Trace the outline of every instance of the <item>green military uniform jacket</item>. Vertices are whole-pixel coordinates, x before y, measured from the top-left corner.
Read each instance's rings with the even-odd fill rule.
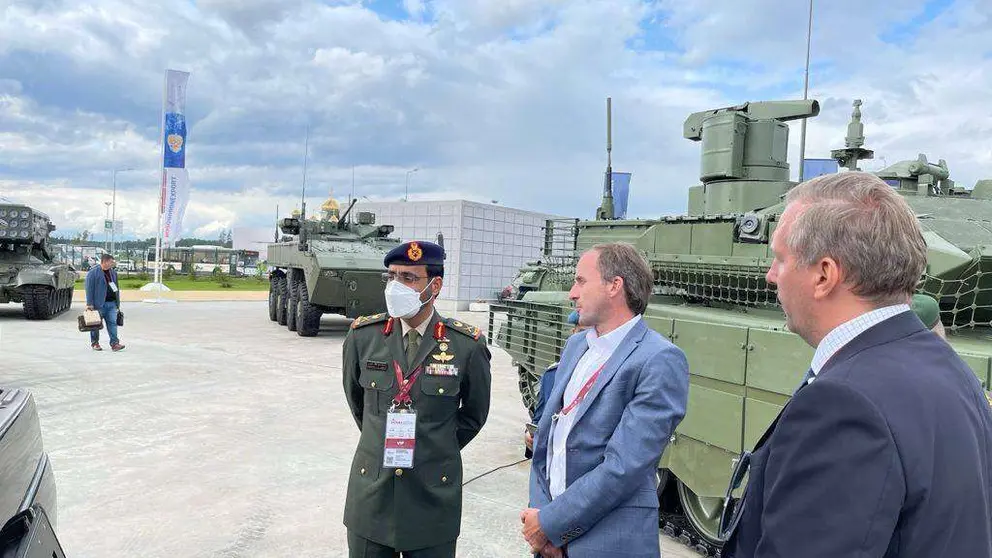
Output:
[[[460,531],[462,499],[462,464],[460,451],[479,433],[488,416],[491,389],[490,352],[479,329],[441,316],[435,311],[422,338],[412,366],[407,366],[401,321],[382,314],[357,319],[346,337],[343,350],[343,381],[346,397],[361,434],[351,468],[344,513],[344,524],[359,536],[398,550],[411,550],[439,545],[457,539]],[[399,390],[393,363],[398,362],[406,379],[417,367],[424,366],[409,395],[416,414],[416,440],[413,469],[383,468],[383,461],[386,414]],[[436,339],[439,322],[444,324],[443,339]],[[456,375],[451,367],[430,367],[431,363],[455,366]],[[444,368],[448,375],[435,373]]]

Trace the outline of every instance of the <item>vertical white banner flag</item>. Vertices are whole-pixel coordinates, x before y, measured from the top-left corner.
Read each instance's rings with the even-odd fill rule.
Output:
[[[187,131],[185,117],[186,91],[189,73],[173,70],[167,70],[166,81],[166,90],[164,102],[164,126],[163,173],[161,199],[162,235],[162,242],[164,246],[174,245],[181,233],[184,214],[189,198],[189,178],[185,163]]]
[[[180,236],[183,219],[189,196],[189,184],[188,173],[185,168],[164,168],[164,201],[162,215],[163,222],[162,231],[162,242],[164,246],[173,246]]]

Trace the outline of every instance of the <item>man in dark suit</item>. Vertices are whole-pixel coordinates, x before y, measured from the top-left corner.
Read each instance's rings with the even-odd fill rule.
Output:
[[[776,286],[789,328],[817,350],[803,383],[750,453],[744,453],[734,476],[738,484],[747,471],[747,486],[742,501],[723,516],[724,533],[730,533],[722,555],[735,558],[802,557],[942,558],[992,556],[992,413],[975,375],[946,342],[927,329],[910,307],[910,299],[926,264],[926,245],[913,212],[897,192],[873,175],[856,171],[817,177],[790,190],[771,243],[774,257],[766,278]]]

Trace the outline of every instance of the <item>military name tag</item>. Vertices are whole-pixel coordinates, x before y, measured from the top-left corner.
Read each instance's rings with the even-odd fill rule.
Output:
[[[412,468],[415,443],[416,421],[416,412],[412,410],[387,412],[383,466],[387,468]]]
[[[459,372],[457,366],[450,364],[431,363],[427,364],[426,373],[427,375],[448,376],[457,376]]]
[[[388,370],[388,364],[384,362],[379,362],[370,360],[366,362],[366,368],[370,370]]]

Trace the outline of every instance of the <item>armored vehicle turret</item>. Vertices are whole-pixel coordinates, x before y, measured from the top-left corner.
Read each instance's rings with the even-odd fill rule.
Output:
[[[268,248],[268,263],[273,269],[270,275],[269,318],[304,337],[318,334],[321,315],[334,312],[350,318],[386,311],[382,275],[385,270],[383,260],[386,253],[401,242],[390,236],[394,229],[393,225],[377,224],[372,212],[358,212],[354,219],[348,219],[357,200],[353,200],[343,215],[338,214],[338,204],[332,199],[323,204],[320,219],[307,219],[301,214],[279,220],[277,225],[282,234],[297,237],[290,241],[270,244]]]
[[[23,304],[25,318],[31,319],[50,319],[70,309],[75,284],[78,274],[71,266],[55,260],[49,241],[49,234],[56,229],[47,215],[30,207],[20,204],[0,203],[0,303],[14,302]]]
[[[684,123],[684,138],[701,143],[700,184],[690,187],[685,214],[638,220],[616,220],[600,211],[596,220],[548,223],[546,249],[541,263],[529,262],[503,300],[491,305],[489,338],[509,352],[518,370],[522,398],[532,411],[542,371],[556,361],[572,328],[565,320],[572,309],[568,295],[577,256],[597,242],[627,241],[643,252],[654,273],[654,292],[645,316],[648,325],[678,345],[687,355],[691,376],[688,410],[659,463],[662,530],[706,554],[719,552],[718,523],[733,463],[742,450],[750,450],[784,405],[810,364],[814,350],[788,329],[773,286],[764,280],[772,258],[768,243],[784,207],[781,197],[797,183],[790,180],[787,152],[790,119],[815,117],[820,109],[817,100],[751,103],[690,114]],[[903,195],[917,214],[928,246],[928,266],[917,290],[937,298],[948,341],[988,390],[992,356],[992,180],[982,180],[969,190],[954,185],[947,162],[930,163],[922,153],[915,159],[894,164],[874,173]],[[857,169],[859,161],[874,158],[874,152],[866,148],[860,101],[856,101],[844,147],[830,152],[844,172]],[[554,235],[571,234],[571,241],[555,240]]]

